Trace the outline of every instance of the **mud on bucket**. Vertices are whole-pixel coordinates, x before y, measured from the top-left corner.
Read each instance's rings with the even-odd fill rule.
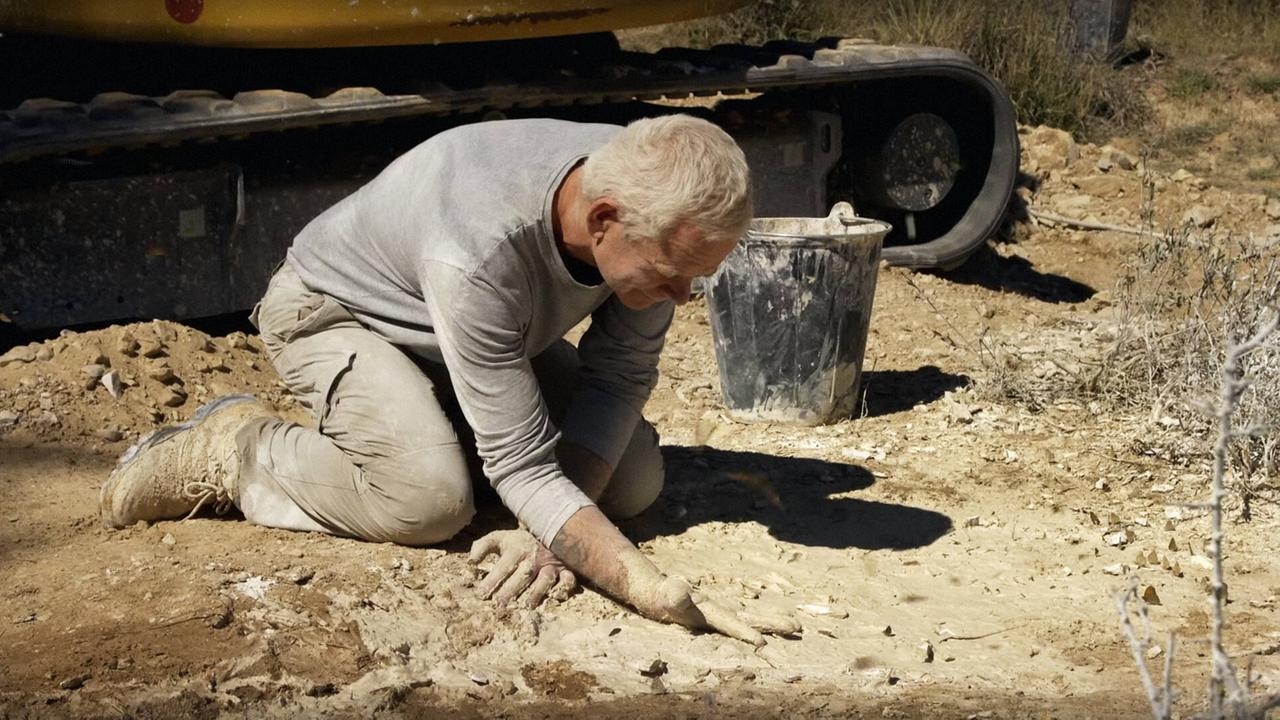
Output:
[[[713,337],[724,402],[733,419],[748,422],[769,421],[815,425],[850,418],[858,404],[858,387],[870,320],[882,242],[891,226],[879,221],[856,217],[848,203],[838,203],[827,218],[764,218],[753,221],[747,233],[710,280],[707,293]]]

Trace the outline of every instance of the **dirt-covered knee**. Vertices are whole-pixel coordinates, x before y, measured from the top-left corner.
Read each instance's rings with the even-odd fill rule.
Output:
[[[442,542],[454,536],[470,522],[475,513],[471,479],[464,463],[435,457],[431,462],[407,463],[390,463],[390,467],[378,467],[373,475],[367,477],[376,507],[374,515],[380,528],[381,540],[409,546],[423,546]]]
[[[651,506],[660,494],[665,482],[665,467],[659,447],[657,434],[648,423],[642,423],[623,456],[599,502],[600,509],[611,519],[625,519],[637,516]]]
[[[393,537],[389,539],[397,544],[409,546],[426,546],[446,541],[455,535],[469,524],[475,513],[473,498],[469,482],[464,491],[460,488],[451,490],[436,488],[409,495],[400,505],[403,509],[392,518],[388,528]]]

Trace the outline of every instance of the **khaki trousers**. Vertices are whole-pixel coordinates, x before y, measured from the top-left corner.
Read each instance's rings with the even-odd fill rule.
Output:
[[[416,546],[443,542],[465,527],[474,515],[471,466],[480,467],[472,445],[461,440],[471,434],[455,403],[444,366],[413,357],[368,329],[332,298],[309,290],[287,263],[278,270],[252,316],[275,367],[288,389],[315,417],[316,429],[273,418],[258,419],[239,429],[236,440],[241,459],[237,504],[248,520],[256,524]],[[598,505],[606,514],[618,519],[637,515],[655,500],[663,485],[663,468],[656,430],[641,420]],[[577,381],[577,350],[563,339],[531,361],[553,421],[560,422]]]

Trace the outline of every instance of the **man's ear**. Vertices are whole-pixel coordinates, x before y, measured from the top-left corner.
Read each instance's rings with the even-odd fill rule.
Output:
[[[588,208],[587,223],[588,231],[595,243],[599,243],[603,237],[610,224],[619,223],[619,210],[615,201],[609,197],[603,197],[592,201]]]

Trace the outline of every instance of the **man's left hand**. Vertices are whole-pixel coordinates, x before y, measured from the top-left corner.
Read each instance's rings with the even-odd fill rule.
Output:
[[[576,577],[561,561],[526,530],[495,530],[474,542],[470,554],[470,562],[478,564],[490,555],[496,555],[497,559],[477,587],[478,594],[487,599],[491,597],[497,602],[506,605],[520,597],[528,608],[538,607],[548,595],[555,600],[564,600],[576,586]]]

